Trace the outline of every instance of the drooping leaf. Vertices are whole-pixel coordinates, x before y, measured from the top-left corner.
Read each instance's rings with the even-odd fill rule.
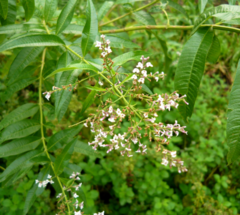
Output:
[[[204,10],[205,8],[205,7],[208,2],[208,0],[199,0],[198,3],[198,7],[201,14]]]
[[[19,76],[21,76],[21,79],[25,78],[22,76],[22,71],[43,51],[43,47],[25,47],[27,48],[23,48],[18,54],[11,65],[10,70],[9,68],[8,79],[7,83],[9,87],[13,82],[14,82],[19,79]]]
[[[161,2],[164,4],[167,3],[167,5],[173,8],[178,11],[184,15],[188,18],[190,17],[188,15],[182,6],[178,4],[171,0],[165,0]]]
[[[60,131],[53,135],[51,137],[48,141],[48,150],[52,151],[56,149],[61,148],[65,143],[70,141],[76,134],[78,134],[81,129],[82,129],[83,125],[78,125],[80,126],[75,126],[69,129],[67,129]]]
[[[227,142],[229,146],[229,150],[227,158],[229,164],[238,159],[239,159],[240,155],[240,85],[239,87],[240,79],[240,62],[239,60],[238,65],[237,71],[236,73],[234,82],[231,90],[228,107],[227,120]]]
[[[142,86],[142,90],[146,92],[151,95],[153,95],[153,92],[148,88],[150,87],[148,87],[144,84],[140,85]]]
[[[44,14],[44,18],[46,22],[50,21],[52,18],[54,14],[57,9],[58,4],[58,0],[45,0]]]
[[[0,182],[4,181],[6,178],[13,174],[17,171],[18,171],[20,167],[24,165],[25,161],[26,162],[35,156],[43,152],[36,150],[35,150],[33,151],[28,152],[14,160],[4,171],[4,172],[0,174]]]
[[[86,110],[86,109],[92,105],[95,99],[95,96],[97,92],[94,90],[93,89],[89,95],[88,93],[88,95],[84,102],[83,103],[82,109],[80,115],[82,115]]]
[[[2,15],[3,19],[6,19],[7,18],[8,10],[8,0],[1,0],[0,3],[0,15]]]
[[[11,49],[21,47],[31,47],[50,46],[58,46],[65,45],[65,44],[62,39],[55,35],[37,34],[33,34],[35,35],[25,35],[12,39],[11,39],[4,43],[0,46],[0,52]]]
[[[106,38],[107,39],[109,39],[111,43],[110,46],[114,48],[122,48],[120,49],[127,48],[141,48],[138,45],[129,40],[123,39],[125,38],[115,36],[111,36],[107,35]]]
[[[26,21],[29,21],[33,14],[35,9],[35,0],[22,0],[22,4],[25,11],[25,15]]]
[[[58,73],[65,71],[76,70],[76,69],[81,70],[89,70],[93,71],[98,72],[98,69],[95,67],[91,65],[83,63],[78,63],[80,64],[71,64],[66,67],[63,67],[58,69],[54,71],[45,78],[46,79]]]
[[[75,145],[74,150],[76,152],[87,155],[88,156],[95,156],[99,157],[99,155],[96,151],[92,149],[92,147],[88,145],[88,144],[78,140]]]
[[[29,136],[29,137],[22,138],[20,139],[16,139],[2,146],[0,146],[0,157],[6,157],[23,153],[24,152],[29,151],[34,149],[41,143],[41,139],[38,137],[33,136]]]
[[[10,34],[26,32],[32,32],[30,31],[39,32],[45,32],[45,28],[42,25],[38,24],[31,24],[26,23],[22,24],[11,24],[3,26],[0,26],[0,35],[3,34]]]
[[[210,18],[215,14],[219,13],[232,12],[240,12],[240,6],[232,5],[223,5],[225,4],[218,6],[207,10],[198,17],[198,18],[195,22],[192,32],[192,34],[194,34],[202,24]]]
[[[40,129],[40,125],[39,122],[31,119],[24,119],[24,120],[16,122],[16,123],[10,125],[3,130],[0,135],[0,143],[1,143],[7,140],[19,138],[25,137],[39,130]]]
[[[60,175],[62,172],[65,166],[67,166],[68,163],[70,159],[74,149],[74,147],[77,141],[76,139],[75,139],[70,142],[66,144],[66,145],[59,156],[56,159],[54,163],[55,170],[57,175]]]
[[[220,54],[221,48],[220,43],[216,35],[214,35],[212,44],[207,57],[207,61],[213,64],[215,64],[217,61]]]
[[[69,0],[61,12],[58,18],[57,23],[56,30],[56,34],[58,34],[62,32],[70,23],[72,19],[75,7],[77,0]]]
[[[16,0],[8,0],[7,18],[3,19],[2,20],[0,16],[0,18],[2,25],[14,24],[16,19]]]
[[[29,117],[34,115],[38,110],[39,108],[37,104],[32,103],[28,103],[21,106],[20,106],[16,109],[3,118],[3,119],[0,123],[0,130],[8,126],[9,125],[21,120]]]
[[[87,0],[86,15],[87,20],[86,21],[82,34],[82,40],[81,44],[82,52],[83,56],[85,56],[91,48],[95,41],[95,39],[98,33],[98,23],[97,16],[92,0]]]
[[[139,61],[142,59],[140,59],[143,54],[146,57],[150,56],[151,54],[147,52],[143,51],[131,51],[126,53],[125,53],[116,57],[113,59],[111,60],[114,62],[113,66],[123,65],[125,63],[131,60],[135,60]]]
[[[134,14],[133,18],[138,22],[145,25],[156,25],[155,19],[147,12],[145,11],[139,11],[132,13]]]
[[[197,96],[198,90],[202,76],[204,71],[206,58],[212,43],[213,37],[213,31],[208,28],[201,28],[190,38],[184,46],[182,53],[179,60],[175,76],[175,89],[182,95],[187,95],[186,99],[189,104],[188,106],[183,102],[179,104],[179,110],[182,116],[185,120],[192,115],[193,110],[195,101]]]
[[[100,21],[102,20],[102,19],[113,5],[115,3],[112,1],[105,1],[102,5],[98,11],[97,17],[99,22]]]

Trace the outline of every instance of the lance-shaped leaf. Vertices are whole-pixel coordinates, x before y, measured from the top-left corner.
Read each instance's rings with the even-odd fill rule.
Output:
[[[83,104],[83,105],[80,115],[82,115],[86,110],[86,109],[92,105],[95,99],[95,96],[97,92],[94,90],[93,89],[89,95],[88,93],[88,95]]]
[[[239,86],[240,80],[240,62],[239,60],[237,70],[235,78],[230,95],[229,104],[228,103],[227,123],[227,142],[229,146],[229,150],[227,158],[229,164],[234,161],[238,159],[239,159],[240,155],[240,84]]]
[[[75,7],[77,0],[69,0],[61,12],[58,18],[57,23],[56,30],[56,34],[58,34],[62,32],[70,23],[72,19]]]
[[[69,129],[67,129],[60,131],[53,135],[51,137],[48,141],[48,150],[52,151],[56,149],[61,148],[65,143],[70,141],[74,136],[78,134],[81,129],[82,129],[83,125],[78,125],[80,126],[75,126]]]
[[[207,57],[207,61],[213,64],[215,64],[217,61],[220,54],[221,48],[220,43],[216,35],[214,35],[213,41]]]
[[[46,22],[50,21],[54,14],[57,9],[58,4],[58,0],[45,0],[44,14],[44,18]]]
[[[152,15],[144,11],[138,11],[133,13],[134,14],[133,18],[138,22],[145,25],[156,25],[155,19],[151,16]]]
[[[97,17],[99,22],[100,21],[102,20],[102,19],[113,5],[115,3],[112,1],[105,1],[98,11]]]
[[[70,142],[66,144],[66,145],[59,156],[56,159],[54,163],[55,170],[57,175],[60,175],[62,172],[65,166],[67,166],[68,163],[70,159],[74,149],[74,147],[77,141],[77,139],[75,139]]]
[[[35,0],[22,0],[22,4],[25,11],[25,15],[26,21],[29,21],[33,14],[35,9]]]
[[[4,172],[0,174],[0,182],[4,181],[6,178],[18,171],[20,167],[24,165],[25,161],[26,162],[35,156],[43,152],[36,150],[35,150],[33,151],[28,152],[14,160],[4,171]]]
[[[11,124],[16,122],[34,115],[38,110],[39,108],[37,104],[32,103],[28,103],[21,106],[20,106],[16,109],[10,113],[5,117],[4,118],[0,123],[0,130],[6,127]]]
[[[91,146],[88,145],[88,144],[78,140],[75,145],[74,150],[76,152],[84,154],[88,156],[95,156],[99,157],[100,156],[99,153],[98,153],[94,150],[93,150]]]
[[[7,17],[6,19],[2,19],[2,21],[0,18],[2,25],[14,24],[16,19],[16,0],[8,0],[8,4]],[[2,3],[2,0],[1,1]]]
[[[198,5],[200,13],[202,13],[203,12],[208,1],[209,0],[199,0],[198,3]]]
[[[162,1],[163,5],[165,3],[167,3],[167,5],[173,8],[178,11],[184,15],[188,18],[189,18],[188,15],[182,6],[178,4],[171,0],[164,0]]]
[[[0,46],[0,52],[11,49],[21,47],[29,47],[52,46],[58,46],[65,45],[64,41],[57,36],[55,35],[37,34],[33,34],[35,35],[25,35],[12,39],[11,39],[4,43]]]
[[[33,136],[23,138],[14,140],[9,143],[6,144],[2,146],[0,146],[0,157],[6,157],[23,153],[24,152],[32,150],[36,148],[41,142],[41,138]]]
[[[7,140],[19,138],[25,137],[39,130],[40,129],[40,125],[38,121],[31,119],[25,119],[23,120],[10,125],[3,130],[0,135],[0,143],[1,143]]]
[[[82,52],[83,56],[85,56],[91,48],[93,44],[98,33],[98,23],[97,16],[92,0],[87,0],[86,15],[86,21],[82,34],[82,40],[81,44]]]
[[[189,104],[189,106],[182,102],[179,106],[179,110],[181,114],[185,120],[192,115],[194,104],[197,96],[198,90],[202,76],[204,72],[206,58],[212,43],[213,37],[213,31],[209,28],[202,28],[192,36],[187,42],[184,47],[179,60],[175,76],[175,89],[182,95],[187,95],[186,99]]]
[[[0,3],[0,15],[2,15],[3,19],[6,19],[7,18],[8,10],[8,0],[1,0]]]
[[[113,66],[123,65],[125,63],[131,60],[135,60],[140,61],[142,60],[140,59],[142,55],[146,57],[150,56],[150,53],[143,51],[130,51],[132,52],[128,52],[118,56],[111,60],[114,62]]]
[[[22,32],[32,32],[30,31],[39,32],[45,32],[45,28],[42,25],[38,24],[31,24],[25,23],[23,24],[12,24],[4,26],[0,26],[0,34],[14,34]]]
[[[202,24],[210,18],[215,14],[219,13],[232,12],[240,12],[240,6],[230,5],[222,5],[206,10],[205,12],[201,14],[195,22],[192,32],[192,34],[194,34]]]
[[[8,83],[7,83],[9,86],[21,76],[22,74],[22,70],[26,68],[43,50],[43,47],[25,47],[27,48],[23,48],[18,54],[11,65],[8,75]],[[25,78],[22,75],[21,80],[23,78]],[[27,73],[26,75],[28,75]]]

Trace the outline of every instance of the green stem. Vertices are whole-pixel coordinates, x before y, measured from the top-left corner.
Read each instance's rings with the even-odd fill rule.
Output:
[[[114,19],[100,25],[101,26],[99,27],[104,26],[111,23],[123,18],[133,13],[144,9],[160,1],[158,0],[157,0],[153,1],[153,2],[141,7],[137,9],[127,13]]]
[[[166,11],[167,10],[162,9],[162,10],[164,13],[167,19],[167,29],[170,25],[170,23],[168,15]]]
[[[146,26],[137,26],[125,28],[119,29],[117,29],[98,31],[102,34],[108,34],[115,33],[132,31],[139,30],[160,29],[164,29],[164,30],[168,29],[175,30],[189,30],[193,29],[194,26],[193,25],[187,26],[169,25],[171,26],[163,25],[148,25]],[[226,26],[224,26],[213,24],[203,24],[205,25],[201,25],[200,28],[205,27],[211,27],[214,29],[218,30],[229,31],[233,32],[240,33],[240,29],[238,28]]]
[[[51,167],[58,182],[61,188],[63,195],[65,199],[68,210],[68,214],[70,215],[71,213],[71,212],[67,197],[64,190],[61,182],[60,179],[56,173],[53,163],[51,160],[50,156],[48,152],[47,146],[45,140],[44,132],[43,115],[43,103],[42,94],[43,76],[43,70],[45,62],[46,50],[46,48],[45,48],[42,55],[42,60],[40,72],[39,77],[39,101],[40,119],[41,133],[41,137],[44,149],[45,152],[50,162]]]

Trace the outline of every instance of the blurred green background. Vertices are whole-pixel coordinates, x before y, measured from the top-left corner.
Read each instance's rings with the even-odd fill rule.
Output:
[[[184,161],[189,172],[182,174],[178,174],[177,169],[163,166],[159,157],[154,148],[154,144],[146,139],[142,142],[150,147],[146,156],[136,154],[133,158],[123,157],[116,151],[106,154],[105,150],[101,148],[99,157],[92,156],[88,157],[75,151],[70,162],[76,164],[82,169],[83,190],[86,196],[84,212],[88,214],[104,210],[106,214],[166,215],[181,214],[237,214],[240,210],[239,161],[228,166],[226,160],[228,149],[226,138],[226,113],[229,94],[239,58],[239,36],[234,33],[216,31],[217,35],[221,44],[221,51],[220,56],[216,64],[207,63],[192,118],[185,124],[177,110],[163,112],[159,117],[164,123],[173,123],[177,120],[183,125],[187,126],[188,135],[181,135],[172,139],[167,149],[178,151],[178,156]],[[170,93],[174,91],[173,79],[178,60],[184,44],[190,36],[190,31],[166,30],[157,31],[133,31],[121,34],[140,46],[134,50],[144,50],[151,54],[150,61],[154,66],[150,71],[164,71],[167,75],[164,81],[146,84],[156,93]],[[27,193],[36,179],[36,175],[40,170],[41,166],[36,166],[31,170],[20,180],[15,183],[14,187],[0,184],[0,214],[9,215],[16,215],[21,214]],[[73,96],[68,110],[60,124],[49,110],[48,117],[49,127],[46,132],[50,135],[78,121],[82,103],[88,93],[87,89],[78,89]],[[0,102],[0,119],[18,106],[28,102],[37,102],[38,98],[37,81],[16,93],[6,103]],[[56,209],[56,193],[49,185],[38,198],[28,214],[55,214]],[[182,14],[170,7],[166,8],[172,25],[188,25],[194,22],[195,16],[199,14],[197,1],[188,1],[175,1],[182,5],[190,17],[190,22]],[[0,53],[0,90],[4,93],[4,82],[11,63],[19,50],[17,49],[12,52]],[[108,21],[129,11],[132,7],[136,8],[144,5],[150,1],[143,1],[134,3],[115,6],[102,22]],[[85,1],[79,1],[73,21],[76,24],[83,26],[85,22]],[[107,27],[101,29],[121,28],[136,25],[135,18],[128,16]],[[165,14],[153,7],[149,11],[158,24],[166,24]],[[47,65],[49,69],[56,68],[57,58],[52,47],[49,52]],[[82,128],[78,138],[87,143],[92,138],[88,128]],[[112,58],[133,49],[125,48],[121,49],[113,49]],[[21,23],[23,19],[23,8],[18,6],[17,22]],[[6,159],[0,159],[0,166],[4,166],[14,160],[14,156]],[[132,61],[124,65],[124,69],[131,71],[136,63]],[[97,104],[101,101],[97,101],[85,114],[85,118],[90,113],[95,111]],[[88,57],[99,58],[99,52],[96,47]],[[78,39],[79,35],[65,34],[67,39],[73,41]],[[166,70],[166,64],[164,51],[166,51],[171,65]],[[93,1],[97,11],[105,1]],[[60,10],[68,2],[63,0],[58,2]],[[209,1],[208,7],[225,2]],[[130,125],[125,121],[121,129],[121,133]],[[137,107],[142,108],[146,104],[136,101]],[[166,44],[167,50],[163,49],[160,42]],[[159,40],[154,37],[153,33],[158,34]],[[40,62],[40,55],[36,62]],[[56,156],[60,151],[55,151]],[[40,0],[37,3],[41,6]]]

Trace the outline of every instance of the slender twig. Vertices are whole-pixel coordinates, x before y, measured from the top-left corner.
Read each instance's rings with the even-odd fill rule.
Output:
[[[40,72],[39,77],[39,102],[40,118],[41,136],[42,142],[44,149],[45,152],[50,162],[51,167],[58,182],[61,188],[67,206],[68,212],[69,215],[71,214],[71,212],[67,197],[64,190],[61,182],[59,177],[58,176],[56,172],[52,161],[51,160],[50,156],[48,152],[47,146],[45,140],[44,132],[43,115],[43,105],[42,92],[43,74],[43,70],[45,62],[46,50],[46,48],[45,48],[42,55],[42,59]]]
[[[144,9],[160,1],[158,0],[156,0],[148,4],[137,9],[127,13],[114,19],[100,25],[101,26],[99,27],[104,26],[111,23],[123,18],[133,13]]]

